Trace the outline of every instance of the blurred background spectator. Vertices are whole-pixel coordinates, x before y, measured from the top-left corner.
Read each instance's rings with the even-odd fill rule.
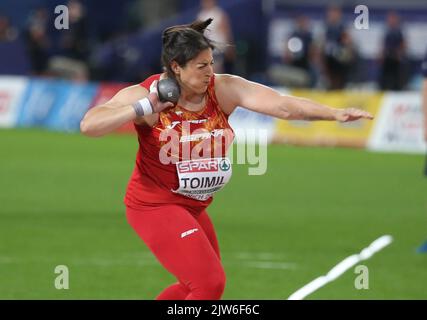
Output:
[[[294,29],[289,38],[286,44],[284,55],[284,61],[295,68],[303,74],[301,76],[304,80],[299,86],[306,87],[314,87],[316,79],[313,65],[318,61],[316,54],[316,49],[314,45],[310,22],[307,16],[300,15],[295,18],[294,25],[295,23]],[[296,83],[295,86],[298,86]]]
[[[203,20],[213,18],[213,23],[208,27],[207,36],[216,43],[217,47],[214,53],[214,72],[219,73],[233,73],[233,67],[235,56],[235,52],[233,44],[233,37],[230,23],[228,15],[222,8],[218,6],[216,0],[201,0],[200,5],[201,9],[197,16],[198,19]]]
[[[60,30],[58,42],[59,46],[57,54],[49,59],[48,72],[51,75],[78,81],[85,81],[89,79],[89,74],[87,62],[89,54],[89,48],[87,16],[86,9],[79,0],[71,0],[65,5],[68,7],[69,17],[69,28],[67,29]]]
[[[10,21],[8,17],[0,15],[0,42],[4,42],[11,41],[15,40],[17,36],[17,31],[14,27],[10,25]]]
[[[32,73],[35,75],[44,75],[47,69],[49,54],[52,44],[48,34],[48,30],[49,16],[47,8],[43,7],[39,7],[30,13],[27,26],[24,35],[26,40],[28,53],[31,63]]]
[[[74,59],[82,61],[86,61],[89,52],[88,41],[88,31],[86,9],[78,0],[70,0],[67,4],[69,11],[69,28],[60,32],[60,51],[61,55]]]
[[[78,80],[137,82],[142,80],[151,73],[162,71],[159,58],[161,46],[160,35],[163,29],[170,25],[187,23],[197,18],[215,18],[209,36],[219,44],[221,51],[215,52],[216,72],[234,73],[265,84],[324,89],[365,88],[391,90],[419,89],[421,85],[421,74],[418,67],[427,43],[427,20],[427,3],[422,0],[396,0],[391,6],[380,0],[372,0],[369,4],[369,30],[358,30],[354,29],[354,2],[349,0],[336,0],[338,5],[330,6],[328,1],[301,0],[297,3],[286,0],[168,0],[145,1],[141,0],[123,0],[119,2],[107,2],[99,0],[68,0],[70,29],[57,31],[54,27],[55,6],[65,4],[58,0],[28,0],[24,2],[0,2],[0,73],[57,77]],[[406,20],[405,25],[401,25],[400,20]]]
[[[315,86],[316,78],[316,71],[319,66],[319,57],[313,40],[312,27],[308,17],[304,15],[297,15],[293,21],[291,32],[284,42],[284,46],[283,55],[278,63],[272,65],[269,69],[269,75],[272,80],[278,84],[289,87],[303,87],[310,88]]]
[[[396,12],[392,11],[387,14],[387,30],[384,37],[382,50],[380,60],[381,62],[380,85],[381,90],[394,90],[396,91],[401,90],[405,87],[406,81],[405,63],[406,55],[405,41],[401,26],[400,17]]]
[[[340,7],[333,6],[327,9],[326,26],[326,31],[325,42],[323,48],[324,65],[328,83],[327,87],[332,90],[344,89],[349,79],[349,76],[352,70],[352,67],[356,61],[356,51],[353,45],[352,39],[343,22],[342,17],[342,11]]]

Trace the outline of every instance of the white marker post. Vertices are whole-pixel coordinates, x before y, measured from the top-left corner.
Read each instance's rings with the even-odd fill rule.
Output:
[[[371,243],[368,247],[363,249],[359,254],[355,254],[348,257],[342,261],[334,267],[325,275],[317,278],[292,294],[287,300],[301,300],[328,283],[334,281],[346,271],[361,261],[366,260],[372,257],[372,255],[381,250],[387,246],[392,243],[393,239],[391,235],[384,235]]]

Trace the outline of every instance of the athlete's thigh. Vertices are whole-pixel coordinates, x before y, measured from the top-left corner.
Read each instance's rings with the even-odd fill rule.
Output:
[[[206,276],[211,272],[215,272],[222,268],[220,261],[209,239],[198,222],[187,210],[180,206],[174,205],[167,205],[140,212],[135,212],[131,209],[127,210],[128,221],[164,267],[178,278],[181,282],[186,283],[193,281],[198,278]]]
[[[203,210],[196,218],[198,222],[202,228],[210,242],[214,250],[219,258],[220,258],[220,253],[218,241],[213,223],[206,210]]]

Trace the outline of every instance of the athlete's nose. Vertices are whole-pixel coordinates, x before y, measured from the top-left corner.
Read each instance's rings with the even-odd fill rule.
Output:
[[[213,73],[214,73],[213,66],[214,65],[210,64],[208,70],[208,71],[209,78],[212,77]]]

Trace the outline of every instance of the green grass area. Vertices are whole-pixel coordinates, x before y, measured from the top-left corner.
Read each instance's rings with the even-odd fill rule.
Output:
[[[363,263],[369,268],[369,290],[357,290],[354,286],[356,275],[353,268],[336,280],[310,295],[309,299],[427,299],[427,254],[417,254],[416,249],[427,237],[427,179],[422,176],[423,157],[415,155],[381,154],[357,150],[321,148],[302,148],[275,145],[268,147],[268,170],[263,176],[250,176],[246,165],[234,165],[231,183],[218,194],[208,211],[216,227],[227,277],[224,299],[283,299],[315,278],[324,274],[344,258],[361,250],[381,235],[390,234],[395,238],[392,244]],[[135,137],[118,135],[92,139],[75,134],[65,134],[36,130],[0,130],[0,299],[151,299],[174,280],[158,263],[126,222],[123,201],[126,185],[133,168],[137,144]],[[56,265],[66,265],[69,269],[70,290],[57,290],[54,286]]]

